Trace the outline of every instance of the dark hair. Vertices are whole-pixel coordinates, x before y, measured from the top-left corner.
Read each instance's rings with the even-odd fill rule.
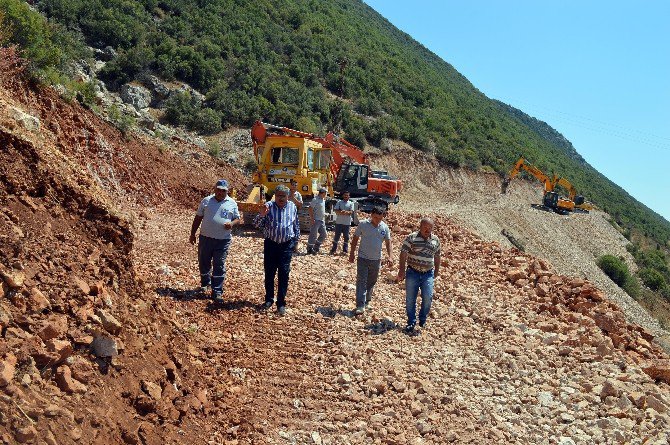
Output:
[[[386,210],[382,207],[380,206],[376,206],[371,210],[371,214],[375,214],[384,215],[386,214]]]

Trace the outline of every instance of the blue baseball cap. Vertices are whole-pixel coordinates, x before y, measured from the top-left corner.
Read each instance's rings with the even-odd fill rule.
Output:
[[[226,180],[222,179],[221,179],[217,181],[215,188],[224,190],[228,190],[228,183]]]

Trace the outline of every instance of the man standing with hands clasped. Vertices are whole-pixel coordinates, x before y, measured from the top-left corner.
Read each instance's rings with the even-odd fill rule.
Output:
[[[222,302],[223,286],[226,274],[225,263],[232,237],[231,232],[233,227],[239,223],[239,213],[237,203],[228,194],[228,182],[222,179],[215,184],[214,194],[207,196],[201,201],[193,221],[189,240],[191,244],[196,244],[196,232],[200,226],[200,235],[198,239],[198,258],[201,288],[204,293],[211,284],[211,295],[215,302]]]
[[[372,209],[370,218],[359,224],[353,236],[349,261],[354,262],[356,249],[359,239],[361,240],[357,263],[356,298],[356,307],[354,311],[355,315],[363,314],[371,302],[373,290],[378,278],[381,266],[382,243],[386,245],[387,255],[387,264],[392,268],[390,229],[384,221],[385,209],[378,207]]]
[[[425,217],[420,221],[419,231],[411,233],[403,242],[401,249],[398,274],[398,281],[400,282],[406,279],[406,310],[408,321],[405,329],[407,333],[414,333],[416,321],[416,306],[418,294],[420,288],[422,298],[419,316],[419,326],[423,327],[426,322],[432,302],[434,279],[438,277],[440,266],[440,241],[432,232],[435,223],[429,218]]]

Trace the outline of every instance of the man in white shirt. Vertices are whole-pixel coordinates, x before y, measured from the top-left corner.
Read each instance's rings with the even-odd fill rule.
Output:
[[[310,254],[319,254],[320,246],[325,240],[327,236],[325,224],[325,209],[327,189],[321,187],[318,191],[318,195],[311,201],[309,209],[311,222],[310,232],[308,240],[307,253]]]
[[[198,259],[201,281],[201,290],[206,291],[207,287],[211,285],[211,295],[215,302],[223,302],[223,285],[226,273],[225,262],[232,237],[231,232],[233,227],[239,223],[240,217],[237,204],[228,194],[228,181],[221,179],[215,185],[214,194],[207,196],[201,201],[193,221],[189,240],[191,244],[196,244],[196,232],[200,226],[200,234],[198,240]]]
[[[343,236],[343,252],[348,254],[350,228],[352,221],[352,217],[354,210],[354,202],[350,200],[350,193],[346,190],[342,195],[342,199],[337,202],[334,207],[334,211],[336,215],[335,230],[333,245],[330,251],[331,255],[336,253],[340,237]]]

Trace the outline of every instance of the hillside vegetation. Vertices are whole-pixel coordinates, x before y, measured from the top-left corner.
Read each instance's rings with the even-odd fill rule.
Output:
[[[176,103],[172,121],[186,124],[179,114],[199,114],[198,122],[208,122],[207,128],[196,128],[204,132],[229,125],[246,126],[259,117],[274,123],[319,132],[331,129],[342,132],[354,143],[380,145],[383,138],[399,139],[435,156],[445,164],[476,169],[487,166],[500,173],[507,171],[521,153],[540,168],[566,176],[587,198],[608,211],[621,226],[636,227],[663,246],[670,240],[670,224],[589,166],[565,138],[545,124],[485,96],[452,67],[358,0],[290,0],[279,2],[222,0],[200,1],[178,0],[39,0],[34,3],[50,19],[95,48],[112,47],[120,54],[105,66],[100,74],[112,87],[137,79],[143,72],[153,72],[167,80],[178,79],[189,83],[207,95],[200,111]],[[17,0],[1,0],[5,3],[22,3]]]

